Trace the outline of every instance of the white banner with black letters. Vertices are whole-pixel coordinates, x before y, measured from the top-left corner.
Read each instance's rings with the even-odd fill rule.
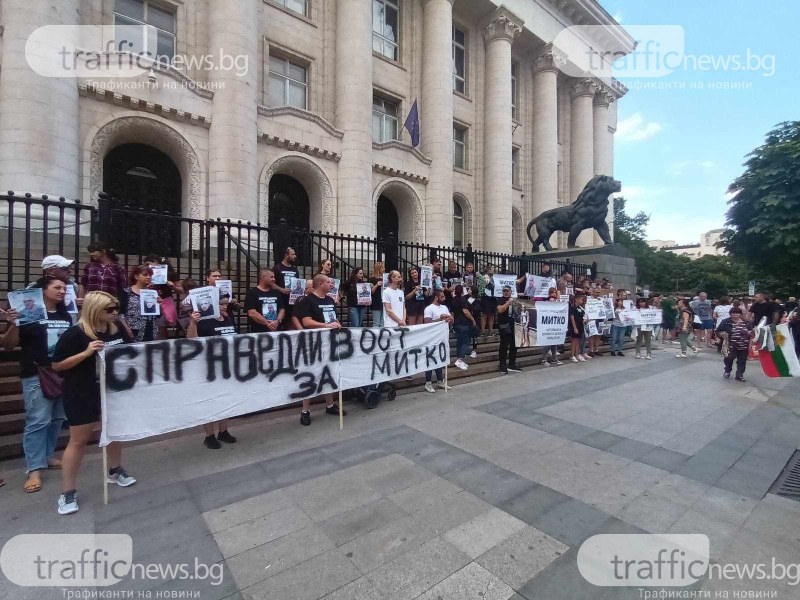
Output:
[[[287,404],[326,393],[375,384],[447,366],[450,358],[448,324],[440,322],[399,328],[375,328],[325,329],[183,339],[115,346],[104,351],[105,369],[105,387],[103,396],[101,446],[116,441],[130,441],[175,431]]]
[[[540,302],[535,303],[537,315],[536,323],[537,331],[537,346],[543,346],[558,345],[564,343],[566,337],[569,305],[561,302]]]

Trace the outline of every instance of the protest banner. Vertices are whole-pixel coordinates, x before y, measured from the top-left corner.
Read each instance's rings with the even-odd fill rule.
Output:
[[[141,316],[160,316],[161,312],[158,300],[159,295],[157,290],[146,289],[142,289],[139,294],[140,300],[140,310]]]
[[[503,297],[503,288],[508,286],[511,290],[511,298],[517,298],[516,276],[512,274],[511,275],[505,274],[493,274],[494,293],[494,297],[499,298]]]
[[[200,320],[217,318],[220,316],[219,303],[219,290],[215,287],[208,286],[193,289],[189,291],[189,297],[192,305],[193,311],[201,313]]]
[[[424,265],[420,267],[420,286],[425,289],[430,289],[433,284],[433,269],[432,265]]]
[[[561,302],[551,302],[541,301],[535,303],[536,313],[536,345],[541,346],[559,345],[564,343],[566,337],[569,305]]]
[[[16,311],[20,315],[15,324],[20,326],[41,321],[47,319],[43,295],[43,290],[40,288],[30,288],[26,289],[8,292],[8,301],[10,308]]]
[[[290,291],[289,301],[289,305],[293,305],[305,295],[306,279],[302,278],[287,276],[286,279],[287,286]]]
[[[152,271],[151,284],[154,285],[166,285],[168,280],[168,265],[164,264],[165,265],[153,265],[149,267]]]
[[[602,320],[606,318],[606,313],[602,299],[594,298],[587,298],[585,308],[586,314],[586,318],[592,320]]]
[[[220,279],[215,281],[215,287],[219,290],[221,294],[227,294],[229,298],[233,299],[233,282],[230,280],[224,280]]]
[[[448,324],[438,323],[392,328],[323,329],[171,340],[114,346],[103,351],[105,376],[102,380],[102,447],[113,441],[137,440],[291,403],[323,394],[375,384],[447,366],[450,359]]]
[[[526,284],[525,295],[531,298],[548,298],[550,287],[556,287],[555,279],[528,274]]]
[[[340,279],[336,278],[331,278],[333,285],[331,291],[326,295],[335,301],[339,300],[340,283]]]
[[[356,290],[358,305],[361,306],[370,306],[372,298],[371,293],[371,286],[367,281],[362,283],[356,283]]]
[[[634,312],[638,312],[638,320],[637,325],[650,325],[654,326],[661,325],[662,321],[663,313],[662,309],[640,309]]]
[[[73,314],[78,314],[78,310],[77,299],[74,286],[70,285],[67,285],[65,298],[64,302],[68,313]]]

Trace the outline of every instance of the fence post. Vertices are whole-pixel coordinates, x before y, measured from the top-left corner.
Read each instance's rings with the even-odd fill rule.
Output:
[[[222,222],[218,218],[216,227],[217,231],[217,266],[221,268],[221,265],[225,263],[225,246],[224,242],[225,234],[225,228]]]
[[[92,219],[90,230],[92,241],[102,240],[111,243],[109,234],[111,225],[111,219],[112,199],[107,193],[100,191],[98,198],[98,210],[96,214],[96,220]]]
[[[572,274],[571,269],[571,261],[568,257],[565,261],[565,267],[564,274],[568,273]]]
[[[475,260],[474,259],[474,253],[472,247],[471,242],[467,244],[465,255],[465,264],[470,262],[474,264]]]

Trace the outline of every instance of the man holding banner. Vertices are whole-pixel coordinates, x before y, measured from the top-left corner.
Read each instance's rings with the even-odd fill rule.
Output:
[[[337,329],[342,327],[336,316],[335,301],[328,296],[334,285],[333,279],[323,274],[317,274],[312,281],[312,290],[303,303],[297,306],[295,314],[304,329]],[[303,398],[300,423],[304,426],[311,425],[310,397]],[[338,416],[339,412],[335,404],[335,393],[324,394],[326,402],[325,412],[330,415]],[[343,410],[342,415],[347,413]]]

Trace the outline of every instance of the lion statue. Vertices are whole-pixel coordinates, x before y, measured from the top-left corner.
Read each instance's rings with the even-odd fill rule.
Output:
[[[579,233],[593,227],[606,245],[613,243],[606,220],[610,194],[621,191],[621,183],[608,175],[597,175],[588,182],[575,201],[570,205],[545,211],[532,220],[527,227],[527,235],[532,244],[532,252],[538,252],[541,244],[548,250],[554,250],[548,240],[555,231],[569,232],[567,247],[573,248]],[[531,229],[536,224],[537,238],[532,238]]]

